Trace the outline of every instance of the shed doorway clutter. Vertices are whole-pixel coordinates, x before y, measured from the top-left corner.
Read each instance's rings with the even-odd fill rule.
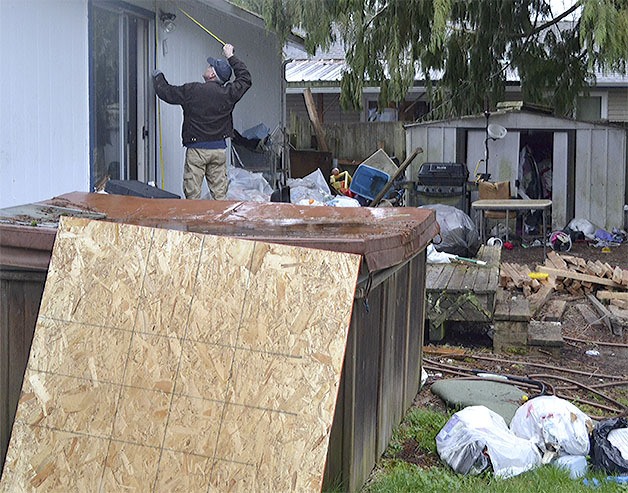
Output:
[[[516,183],[519,197],[526,199],[552,199],[552,187],[553,167],[552,158],[554,141],[552,132],[536,131],[529,130],[520,132],[520,144],[518,174]],[[523,216],[519,227],[524,234],[539,235],[542,218],[542,211],[535,211]]]
[[[359,255],[75,218],[64,219],[60,222],[0,488],[4,491],[26,491],[41,487],[48,491],[75,491],[132,489],[191,492],[224,491],[237,485],[237,491],[320,491],[360,261]],[[326,289],[334,278],[334,291]]]

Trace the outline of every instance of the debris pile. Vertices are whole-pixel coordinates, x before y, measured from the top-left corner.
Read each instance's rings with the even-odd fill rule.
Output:
[[[560,292],[567,292],[576,296],[582,296],[595,292],[602,287],[621,291],[628,290],[628,270],[598,261],[588,261],[582,258],[550,251],[547,255],[544,265],[537,266],[537,272],[532,272],[528,266],[509,263],[501,263],[500,285],[508,289],[521,289],[526,297],[540,290],[542,286],[549,286],[554,290]]]

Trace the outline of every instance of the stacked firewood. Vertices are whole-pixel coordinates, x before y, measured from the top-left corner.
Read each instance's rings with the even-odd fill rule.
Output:
[[[524,265],[502,263],[500,271],[500,286],[510,289],[520,288],[527,297],[537,292],[544,286],[550,286],[554,290],[560,292],[567,292],[573,295],[582,296],[595,292],[600,289],[623,290],[628,290],[628,270],[619,268],[599,261],[588,261],[582,258],[550,251],[547,255],[544,265],[538,265],[535,272],[530,277],[531,269]]]
[[[535,273],[526,265],[502,263],[500,267],[500,286],[509,289],[520,289],[529,302],[532,312],[536,313],[548,300],[553,292],[567,293],[577,297],[586,297],[589,302],[578,306],[589,323],[603,322],[615,334],[621,335],[624,328],[628,326],[628,270],[597,261],[588,261],[581,258],[551,251],[547,255],[544,265],[537,265]],[[586,306],[593,305],[597,314],[590,312]]]

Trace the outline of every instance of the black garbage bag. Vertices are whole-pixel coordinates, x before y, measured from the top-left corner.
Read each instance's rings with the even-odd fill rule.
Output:
[[[440,227],[440,235],[435,238],[433,242],[435,249],[438,251],[469,258],[475,257],[481,245],[481,242],[478,230],[472,219],[468,215],[458,208],[452,206],[441,204],[431,204],[422,206],[419,208],[433,209],[436,213],[436,219]]]
[[[622,456],[621,451],[608,440],[609,433],[615,429],[628,428],[628,418],[619,417],[605,420],[598,422],[593,431],[591,438],[591,462],[594,467],[601,469],[610,474],[624,474],[628,473],[628,461]]]

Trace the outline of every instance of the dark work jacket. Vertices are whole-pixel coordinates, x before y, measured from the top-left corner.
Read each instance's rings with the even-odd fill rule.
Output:
[[[152,80],[156,94],[167,103],[181,105],[183,109],[184,117],[182,128],[182,142],[184,146],[199,142],[215,141],[233,136],[233,129],[232,112],[235,105],[252,85],[251,76],[244,63],[232,55],[228,60],[233,69],[235,76],[235,81],[224,85],[216,81],[187,83],[181,86],[173,86],[168,83],[163,74],[159,74]]]

